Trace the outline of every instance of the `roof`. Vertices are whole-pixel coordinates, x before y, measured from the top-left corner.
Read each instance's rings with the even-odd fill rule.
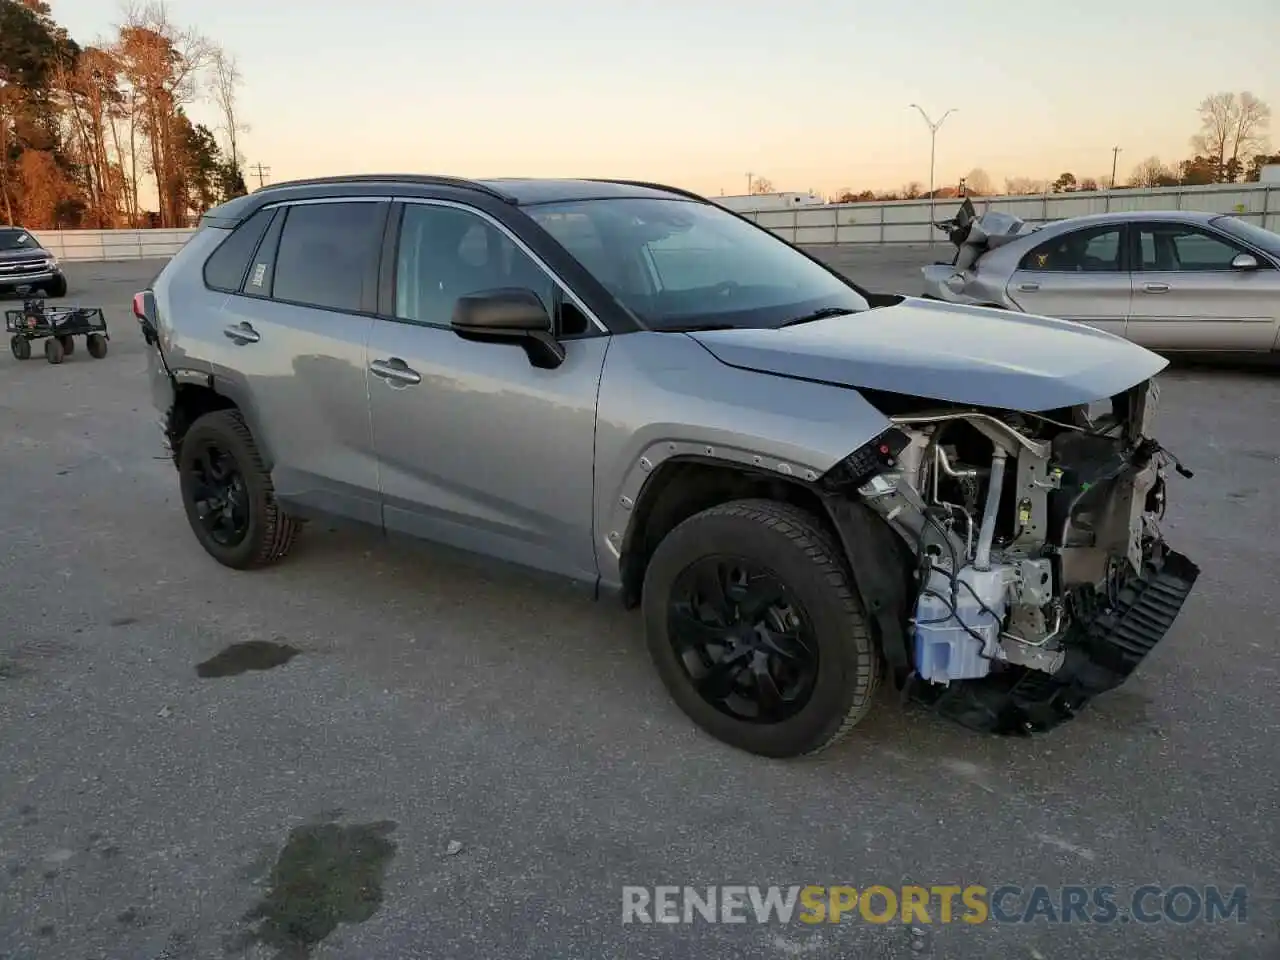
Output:
[[[575,179],[499,178],[484,180],[469,180],[451,176],[415,174],[354,174],[276,183],[225,202],[207,211],[202,219],[204,225],[234,226],[271,202],[333,196],[385,195],[389,188],[406,196],[463,198],[468,195],[516,205],[627,197],[636,198],[682,198],[704,202],[705,198],[679,188],[635,181]]]
[[[1206,223],[1228,214],[1212,212],[1181,210],[1131,210],[1082,215],[1064,218],[1053,223],[1058,224],[1070,222],[1073,226],[1093,223],[1102,224],[1119,222],[1175,220],[1194,223]]]
[[[678,188],[636,181],[585,179],[500,178],[476,181],[510,196],[521,205],[594,199],[627,198],[670,198],[674,195],[691,199],[706,200],[702,197]]]

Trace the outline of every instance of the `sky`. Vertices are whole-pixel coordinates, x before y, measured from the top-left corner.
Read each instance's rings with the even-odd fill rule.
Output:
[[[1150,155],[1172,162],[1187,157],[1201,99],[1212,92],[1250,90],[1276,107],[1273,142],[1280,143],[1280,1],[1238,0],[1223,8],[1180,0],[955,0],[789,0],[785,2],[681,0],[505,0],[341,0],[167,0],[171,20],[202,32],[236,57],[245,79],[239,109],[251,129],[239,139],[247,164],[270,167],[267,181],[356,172],[417,172],[471,176],[591,176],[657,180],[712,195],[744,193],[749,172],[769,179],[777,190],[884,190],[930,179],[930,132],[912,102],[936,118],[954,108],[936,135],[936,185],[948,185],[978,166],[1000,187],[1007,176],[1053,179],[1063,171],[1109,180],[1114,146],[1120,146],[1119,179]],[[83,44],[111,35],[124,10],[112,0],[50,0],[54,16]],[[197,104],[190,114],[212,126],[217,116],[209,104]]]

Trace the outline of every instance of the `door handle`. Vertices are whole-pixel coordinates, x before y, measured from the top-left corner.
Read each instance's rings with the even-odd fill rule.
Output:
[[[1170,287],[1168,283],[1148,282],[1143,285],[1144,291],[1150,293],[1163,293],[1169,291]]]
[[[1026,292],[1032,292],[1040,290],[1040,285],[1035,282],[1021,282],[1018,286],[1018,290]]]
[[[224,328],[224,335],[239,345],[259,342],[260,336],[248,322],[243,322],[233,325],[229,325]]]
[[[369,364],[369,368],[372,373],[394,387],[398,385],[405,386],[419,384],[423,378],[418,372],[408,367],[403,360],[397,357],[393,357],[385,360],[375,360]]]

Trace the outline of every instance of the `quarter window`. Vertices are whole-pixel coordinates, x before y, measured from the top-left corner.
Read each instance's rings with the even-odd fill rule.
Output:
[[[404,212],[397,258],[395,315],[401,319],[432,325],[449,326],[455,303],[461,297],[487,290],[515,287],[529,289],[536,293],[551,316],[555,316],[555,285],[551,277],[503,232],[475,214],[453,207],[407,203]]]
[[[1140,233],[1141,269],[1145,271],[1229,271],[1232,260],[1244,249],[1189,225],[1171,224],[1142,225]]]
[[[288,211],[275,261],[272,294],[274,299],[347,312],[359,312],[366,302],[365,291],[372,295],[376,287],[376,277],[386,205],[374,202],[340,202],[293,205]]]
[[[1121,270],[1121,226],[1104,226],[1075,231],[1049,240],[1034,249],[1024,257],[1020,265],[1020,269],[1043,272],[1117,272]]]
[[[204,267],[204,277],[206,285],[214,289],[227,292],[238,292],[245,278],[247,267],[275,211],[263,208],[233,230],[221,243],[207,260]]]

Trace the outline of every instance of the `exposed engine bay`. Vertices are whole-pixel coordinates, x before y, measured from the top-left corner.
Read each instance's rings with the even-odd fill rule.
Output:
[[[863,450],[862,463],[851,467],[862,500],[898,535],[916,566],[903,604],[906,622],[898,638],[906,647],[909,693],[969,726],[1000,733],[1025,733],[1050,727],[1074,714],[1091,696],[1122,683],[1171,626],[1199,573],[1195,564],[1167,547],[1158,525],[1165,511],[1166,468],[1192,475],[1146,434],[1159,396],[1154,381],[1146,381],[1108,402],[1039,414],[952,408],[907,410],[890,416],[895,426]],[[899,651],[885,650],[891,665]]]

